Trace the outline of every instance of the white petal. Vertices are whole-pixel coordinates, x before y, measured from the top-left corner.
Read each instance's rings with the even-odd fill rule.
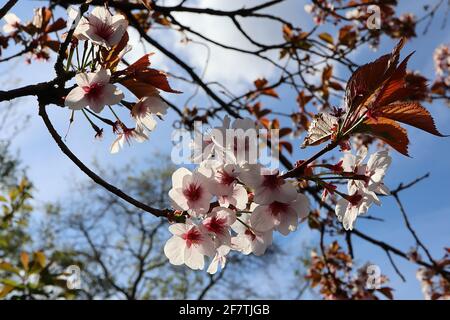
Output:
[[[172,236],[166,243],[164,247],[164,252],[166,256],[169,260],[171,264],[176,265],[181,265],[184,263],[186,246],[184,240],[179,237],[175,236]]]
[[[184,223],[177,223],[170,225],[168,229],[173,235],[181,236],[187,232],[192,226]]]
[[[335,207],[335,212],[338,218],[338,220],[342,222],[344,218],[349,203],[346,199],[342,198],[337,202],[337,203]]]
[[[95,73],[79,73],[75,75],[75,80],[77,84],[79,87],[90,86],[92,80],[95,76]]]
[[[150,112],[154,114],[163,115],[165,115],[169,106],[163,101],[159,95],[157,96],[151,96],[147,97],[146,102],[148,104]]]
[[[110,79],[110,75],[106,69],[102,68],[101,69],[94,73],[94,77],[92,78],[91,82],[104,85],[109,83]]]
[[[172,188],[169,192],[169,198],[171,199],[172,207],[177,210],[181,210],[184,211],[189,209],[188,205],[187,200],[183,194],[181,188]]]
[[[248,201],[248,195],[246,190],[242,185],[236,184],[233,190],[232,197],[234,199],[233,204],[236,208],[240,210],[244,210],[246,208]]]
[[[9,25],[20,24],[21,20],[13,13],[7,13],[3,18]]]
[[[345,215],[342,222],[343,222],[343,226],[345,230],[351,230],[353,229],[353,225],[357,217],[358,213],[358,208],[353,206],[351,207],[349,207],[347,211],[346,210]]]
[[[272,238],[273,236],[272,231],[269,231],[262,234],[257,235],[256,239],[252,242],[252,252],[257,256],[263,255],[265,252],[267,248],[272,242]]]
[[[250,218],[251,224],[254,229],[258,231],[263,232],[273,229],[275,224],[274,219],[269,209],[269,206],[265,205],[261,205],[257,207],[256,207],[252,214]]]
[[[88,100],[85,96],[85,93],[83,89],[79,87],[75,87],[77,88],[72,89],[65,99],[65,105],[69,107],[70,109],[74,110],[78,110],[82,109],[88,105]]]
[[[292,231],[295,231],[298,225],[298,218],[297,213],[291,208],[281,215],[280,223],[276,228],[280,233],[286,236],[287,235]]]
[[[146,116],[139,118],[138,124],[139,123],[144,126],[147,130],[152,131],[154,130],[157,124],[156,120],[150,115],[146,115]]]
[[[122,133],[121,136],[120,134],[116,140],[115,140],[111,146],[111,148],[110,152],[113,154],[117,153],[122,149],[124,141],[124,137]]]
[[[310,203],[308,197],[302,194],[298,194],[296,200],[292,203],[292,207],[295,211],[300,219],[306,218],[308,215],[310,211]]]
[[[195,246],[191,246],[190,248],[186,248],[185,252],[184,253],[184,261],[186,265],[190,268],[194,270],[202,270],[204,267],[204,256],[199,252]]]
[[[172,184],[173,188],[181,188],[191,180],[192,174],[189,170],[183,167],[182,167],[178,169],[172,174]],[[190,179],[185,179],[188,178]]]
[[[90,16],[93,16],[105,23],[110,24],[112,23],[111,19],[112,17],[108,10],[104,7],[102,6],[98,6],[94,8],[91,13]]]
[[[295,200],[296,199],[298,194],[296,189],[291,183],[287,182],[286,182],[281,186],[277,201],[279,202],[288,203]]]

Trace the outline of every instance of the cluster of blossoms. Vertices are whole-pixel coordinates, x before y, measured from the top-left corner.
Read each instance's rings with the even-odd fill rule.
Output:
[[[389,191],[383,182],[386,172],[392,161],[387,151],[380,151],[375,153],[370,156],[367,163],[363,161],[367,157],[368,151],[366,145],[360,143],[355,139],[353,145],[353,149],[349,141],[343,141],[339,144],[344,152],[344,156],[337,164],[325,166],[341,178],[347,178],[348,180],[346,193],[339,192],[336,185],[322,181],[320,183],[324,189],[322,200],[324,201],[329,194],[333,195],[336,193],[343,197],[337,202],[335,210],[338,219],[342,222],[344,229],[351,230],[358,215],[366,214],[371,204],[382,205],[377,195],[388,195]],[[303,144],[303,147],[320,143],[325,139],[335,136],[341,123],[346,116],[341,110],[336,110],[333,115],[325,112],[318,114],[311,124],[306,138]],[[326,172],[315,173],[311,170],[309,175],[320,177],[324,177],[323,174],[329,174]],[[351,152],[352,149],[356,150],[356,155]]]
[[[441,77],[446,86],[450,86],[450,47],[447,45],[440,45],[435,51],[433,57],[435,65],[436,74],[440,77]]]
[[[7,48],[10,39],[17,45],[21,45],[25,48],[21,52],[27,54],[26,62],[31,64],[31,59],[42,60],[48,60],[50,56],[50,50],[58,52],[59,42],[51,38],[50,34],[66,28],[66,22],[61,18],[55,19],[50,9],[44,7],[34,9],[34,14],[32,20],[27,22],[24,22],[13,13],[7,13],[3,18],[6,23],[3,25],[2,29],[5,35],[6,36],[0,35],[0,54],[2,48]],[[13,57],[17,56],[17,54],[12,56]]]
[[[370,156],[367,163],[362,163],[367,156],[368,151],[365,146],[361,146],[355,155],[349,152],[346,152],[341,162],[342,166],[344,172],[350,172],[360,176],[361,180],[355,179],[349,179],[347,186],[349,196],[341,198],[337,203],[335,211],[338,218],[343,224],[345,230],[352,230],[355,221],[358,215],[365,214],[373,203],[380,206],[381,202],[376,194],[389,195],[389,189],[384,185],[383,180],[387,170],[390,165],[392,160],[387,151],[380,151],[375,153]]]
[[[280,177],[279,173],[265,168],[259,164],[249,160],[250,146],[259,144],[256,135],[247,138],[234,134],[240,130],[258,129],[252,119],[238,119],[231,124],[227,117],[223,125],[214,129],[204,137],[202,146],[192,143],[192,149],[199,149],[205,158],[193,172],[183,168],[176,170],[172,177],[172,189],[168,192],[173,207],[178,215],[184,217],[185,221],[171,225],[168,229],[173,235],[166,244],[164,250],[171,263],[177,265],[185,264],[192,269],[203,269],[205,256],[212,258],[208,273],[215,273],[219,266],[224,267],[227,255],[232,250],[238,251],[246,255],[251,254],[262,255],[271,244],[274,230],[286,235],[296,229],[300,219],[305,218],[309,212],[309,199],[299,192],[294,184]],[[228,139],[222,139],[226,135]]]
[[[127,32],[128,22],[124,16],[120,14],[113,15],[104,7],[95,7],[88,16],[77,19],[80,14],[77,10],[71,7],[68,11],[69,16],[76,24],[68,64],[78,72],[75,77],[76,85],[68,94],[65,99],[65,105],[74,110],[82,110],[86,117],[89,117],[84,111],[87,107],[95,114],[101,113],[107,105],[116,119],[113,123],[112,128],[117,137],[111,147],[111,153],[117,153],[124,145],[132,140],[142,142],[148,139],[149,132],[156,127],[155,117],[161,117],[166,114],[168,106],[160,97],[160,90],[174,92],[167,83],[166,75],[158,70],[148,68],[150,64],[150,54],[145,55],[124,70],[117,71],[117,66],[122,57],[132,49],[128,42],[128,36]],[[125,125],[111,107],[111,105],[121,104],[129,110],[136,126],[130,128]],[[133,93],[139,100],[134,104],[124,101],[124,94],[114,83],[120,83]],[[83,58],[79,61],[79,41],[85,41]],[[71,59],[75,50],[77,59],[77,66],[73,65]],[[101,136],[102,131],[93,125],[97,132],[97,136]],[[91,125],[92,120],[88,118]]]

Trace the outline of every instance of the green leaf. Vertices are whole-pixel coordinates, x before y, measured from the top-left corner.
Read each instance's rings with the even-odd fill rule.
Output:
[[[2,270],[10,272],[17,274],[19,273],[19,269],[15,267],[11,264],[7,262],[3,262],[1,263],[0,264],[0,270]]]
[[[324,32],[325,33],[321,33],[319,36],[320,39],[328,43],[333,45],[334,43],[333,37],[328,33]]]
[[[46,258],[43,252],[39,251],[34,253],[35,259],[39,264],[42,268],[44,268],[46,264]]]

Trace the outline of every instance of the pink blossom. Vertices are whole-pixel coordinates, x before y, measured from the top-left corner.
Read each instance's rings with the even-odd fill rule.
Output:
[[[210,203],[212,196],[207,187],[204,176],[197,171],[192,172],[185,168],[179,168],[172,174],[172,189],[168,192],[172,202],[172,206],[177,210],[187,211],[194,216],[205,214],[209,211]]]
[[[296,200],[289,203],[284,203],[276,201],[266,205],[259,205],[254,209],[250,219],[253,228],[258,231],[265,232],[274,229],[274,228],[284,235],[288,235],[290,231],[295,231],[298,225],[298,220],[306,217],[309,211],[309,201],[307,197],[302,194],[298,194]]]
[[[272,244],[273,237],[272,230],[265,232],[259,232],[252,229],[250,219],[250,214],[243,213],[235,223],[231,226],[233,230],[238,234],[231,239],[232,247],[233,249],[241,252],[245,255],[252,253],[259,256],[264,254],[268,246]]]
[[[220,244],[230,245],[231,242],[230,227],[236,220],[236,216],[234,212],[228,208],[216,207],[211,212],[206,219],[202,220],[202,225],[208,233],[214,235]]]
[[[291,183],[279,176],[278,171],[273,173],[263,172],[261,166],[257,165],[247,165],[243,167],[243,171],[240,173],[239,178],[245,185],[254,189],[254,202],[258,204],[269,204],[276,201],[284,203],[288,203],[296,199],[297,195],[297,191]]]
[[[3,31],[8,34],[10,34],[17,31],[20,25],[21,21],[15,14],[11,13],[7,13],[4,17],[4,19],[6,22],[6,23],[3,27]]]
[[[111,77],[105,69],[101,69],[97,72],[91,73],[81,73],[76,75],[75,79],[78,86],[70,91],[65,100],[65,105],[74,110],[80,110],[88,106],[96,113],[100,113],[106,105],[113,105],[119,103],[124,97],[122,92],[117,89],[115,85],[109,83]]]
[[[335,212],[338,218],[338,220],[342,222],[345,230],[352,230],[355,221],[358,215],[365,214],[368,210],[372,203],[377,201],[376,197],[374,193],[366,193],[353,187],[351,195],[349,197],[340,199],[337,203],[335,208]]]
[[[171,264],[178,265],[187,264],[185,265],[194,270],[202,270],[204,267],[204,256],[213,256],[215,252],[214,243],[210,236],[201,230],[202,229],[192,224],[177,223],[170,226],[169,230],[173,235],[167,242],[164,248],[164,252]]]
[[[244,210],[247,206],[248,200],[248,196],[247,191],[244,186],[240,185],[241,184],[236,184],[230,193],[226,195],[218,196],[218,200],[220,205],[224,207],[228,207],[231,205],[240,210]]]
[[[113,154],[117,153],[122,149],[125,144],[126,143],[131,144],[132,139],[133,140],[140,143],[145,141],[149,139],[147,135],[142,128],[138,127],[130,129],[128,128],[124,128],[117,138],[112,144],[110,152]]]
[[[226,263],[226,256],[230,251],[230,247],[226,245],[221,245],[217,250],[215,255],[208,268],[207,271],[210,274],[214,274],[218,271],[219,265],[222,270],[225,267]]]
[[[151,132],[156,126],[156,122],[153,116],[161,116],[166,114],[168,108],[167,104],[163,101],[159,95],[153,96],[148,96],[141,99],[133,106],[131,114],[134,119],[135,119],[137,126],[143,127]]]
[[[89,40],[93,43],[106,48],[110,49],[120,41],[124,34],[128,26],[128,22],[124,16],[120,14],[112,15],[110,13],[105,7],[95,7],[87,18],[82,18],[75,30],[75,35],[81,40]]]

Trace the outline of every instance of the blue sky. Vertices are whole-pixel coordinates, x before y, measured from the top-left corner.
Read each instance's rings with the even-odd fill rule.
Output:
[[[393,152],[393,163],[386,178],[387,185],[393,189],[401,182],[408,182],[428,172],[431,177],[400,195],[409,214],[412,223],[423,241],[437,258],[443,255],[443,246],[449,246],[450,212],[449,186],[450,176],[450,140],[436,137],[409,127],[411,159]],[[22,115],[30,115],[31,119],[24,131],[14,139],[14,147],[19,153],[37,190],[36,205],[70,197],[71,181],[85,179],[82,173],[64,156],[53,142],[37,113],[37,106],[34,98],[25,98],[15,103],[14,108]],[[143,170],[146,165],[146,160],[156,153],[171,153],[170,137],[172,130],[171,124],[177,116],[172,111],[151,135],[149,143],[137,144],[116,155],[109,155],[109,147],[114,138],[109,132],[102,141],[94,140],[92,131],[79,114],[67,138],[67,143],[85,164],[96,161],[103,166],[121,167],[131,159],[136,159]],[[230,53],[214,47],[211,51],[211,60],[205,75],[207,80],[223,81],[238,93],[242,93],[252,87],[252,81],[259,76],[275,80],[279,74],[267,64],[238,54]],[[361,262],[370,261],[380,266],[383,273],[388,275],[397,298],[422,299],[419,283],[415,279],[416,266],[399,258],[393,258],[409,280],[404,284],[395,273],[382,250],[354,237],[356,259]],[[370,214],[386,219],[384,223],[358,219],[356,227],[366,233],[407,251],[414,242],[404,225],[400,214],[392,198],[384,198],[382,207],[371,207]],[[434,78],[432,54],[439,43],[450,43],[449,30],[440,30],[442,18],[438,13],[427,35],[422,35],[423,25],[419,27],[419,36],[408,43],[403,51],[404,55],[413,50],[417,51],[410,61],[410,69],[420,71],[430,79]],[[0,83],[2,90],[54,78],[52,64],[34,62],[29,66],[19,59],[9,63],[0,63]],[[219,21],[215,18],[180,14],[177,18],[205,32],[212,37],[226,43],[237,43],[252,47],[237,35],[226,21]],[[202,46],[194,44],[188,45],[180,44],[177,34],[154,30],[151,35],[160,42],[178,52],[198,73],[202,73],[207,52]],[[289,20],[307,30],[312,24],[311,18],[303,11],[304,1],[288,0],[286,4],[276,7],[276,13],[283,14]],[[145,52],[154,52],[153,67],[178,73],[179,69],[154,48],[148,47],[144,50],[141,45],[136,43],[134,51],[126,57],[132,62]],[[295,251],[302,243],[317,242],[317,234],[302,226],[295,234],[281,240],[287,251]],[[279,26],[249,21],[244,23],[260,41],[280,37]],[[444,133],[450,133],[450,109],[440,102],[427,106],[434,117],[438,128]],[[287,89],[279,92],[281,100],[265,99],[264,105],[275,110],[288,112],[297,108],[293,93]],[[396,42],[384,38],[377,53],[369,48],[361,48],[352,56],[353,60],[361,64],[389,51]],[[65,109],[50,106],[49,113],[59,133],[64,134],[67,130],[70,113]],[[199,0],[189,3],[231,9],[262,2],[257,0],[228,2]],[[33,7],[37,6],[36,1],[20,1],[13,10],[22,20],[31,20]],[[302,140],[297,139],[293,141],[295,151],[292,160],[305,158],[315,150],[305,150],[298,148]],[[421,5],[412,5],[410,1],[400,1],[400,11],[412,11],[419,15],[424,14]],[[282,284],[288,285],[291,280],[282,275],[286,272],[282,269],[273,270],[273,277]],[[190,94],[186,93],[177,97],[165,95],[170,100],[182,106]],[[182,82],[172,79],[173,88],[186,89]],[[349,76],[346,70],[338,68],[337,72],[345,79]],[[194,101],[199,105],[205,102],[201,94]],[[269,290],[271,283],[267,282],[260,285]],[[131,32],[131,39],[136,42],[137,36]],[[337,30],[329,29],[330,33],[335,34]],[[13,51],[7,49],[5,56]],[[0,137],[7,134],[2,132]]]

